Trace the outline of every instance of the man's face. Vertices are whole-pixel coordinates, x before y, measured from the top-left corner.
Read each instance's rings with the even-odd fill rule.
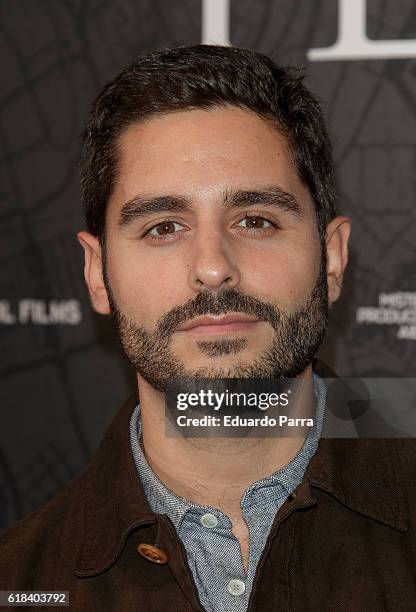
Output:
[[[301,182],[290,158],[286,141],[273,126],[253,113],[233,107],[172,113],[132,126],[119,139],[120,162],[114,191],[108,205],[106,224],[106,286],[124,350],[139,374],[157,390],[164,391],[166,382],[174,377],[295,377],[307,367],[321,342],[326,326],[328,307],[325,261],[321,256],[321,247],[313,203],[307,189]],[[255,320],[238,325],[208,326],[185,330],[179,329],[196,316],[245,313]]]

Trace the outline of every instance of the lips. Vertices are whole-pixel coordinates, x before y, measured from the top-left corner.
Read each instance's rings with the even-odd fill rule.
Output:
[[[205,316],[196,318],[184,324],[178,328],[179,331],[183,331],[192,329],[201,326],[207,326],[216,325],[214,326],[224,325],[232,323],[241,323],[254,322],[260,320],[256,317],[246,315],[242,313],[238,313],[232,314],[216,316]]]

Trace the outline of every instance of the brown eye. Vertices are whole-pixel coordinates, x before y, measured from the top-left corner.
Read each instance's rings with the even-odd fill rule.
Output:
[[[157,229],[158,234],[162,235],[168,233],[172,233],[174,230],[174,223],[169,221],[170,222],[164,222],[156,226],[156,231]]]
[[[260,229],[258,230],[267,229],[275,225],[271,221],[259,215],[246,215],[241,221],[246,222],[246,228],[249,229]],[[269,224],[269,226],[264,226],[265,222]]]
[[[167,220],[160,223],[152,227],[147,234],[152,237],[163,236],[173,234],[175,233],[175,225],[181,225],[175,222]]]
[[[246,217],[246,221],[248,222],[248,227],[259,228],[259,227],[262,228],[263,226],[264,219],[260,217],[252,216],[254,217]]]

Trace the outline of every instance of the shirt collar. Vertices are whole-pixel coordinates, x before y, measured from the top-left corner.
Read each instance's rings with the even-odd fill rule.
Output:
[[[137,405],[138,398],[136,392],[117,413],[86,470],[69,484],[79,504],[77,511],[82,512],[84,529],[80,532],[79,552],[76,573],[79,577],[95,575],[106,570],[117,560],[130,533],[135,529],[158,522],[160,516],[151,510],[135,466],[129,438],[129,426],[132,414]],[[309,464],[295,499],[285,502],[279,512],[287,512],[287,507],[303,507],[306,499],[313,499],[314,488],[328,492],[347,507],[401,531],[408,529],[408,510],[397,471],[398,459],[397,440],[379,439],[331,439],[321,438],[316,452]]]
[[[269,476],[253,483],[244,493],[241,504],[243,508],[249,505],[253,507],[258,502],[261,506],[262,498],[259,492],[263,489],[272,487],[276,488],[276,508],[281,505],[279,492],[283,489],[286,498],[296,488],[301,481],[311,457],[316,451],[322,427],[325,405],[326,388],[322,379],[313,373],[314,390],[316,402],[314,425],[310,430],[301,448],[291,462]],[[142,430],[140,410],[140,404],[138,404],[133,412],[130,424],[130,442],[138,474],[143,486],[149,504],[153,511],[160,514],[167,514],[177,529],[188,512],[195,510],[202,512],[212,512],[213,508],[197,504],[183,497],[177,495],[166,487],[157,477],[148,463],[141,446]]]

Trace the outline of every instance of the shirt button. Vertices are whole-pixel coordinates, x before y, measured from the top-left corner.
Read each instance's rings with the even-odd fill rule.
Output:
[[[237,596],[243,594],[246,588],[244,582],[238,579],[233,579],[228,582],[227,588],[230,594]]]
[[[218,524],[218,520],[214,515],[210,513],[207,513],[202,516],[200,520],[202,525],[207,528],[215,528]]]

